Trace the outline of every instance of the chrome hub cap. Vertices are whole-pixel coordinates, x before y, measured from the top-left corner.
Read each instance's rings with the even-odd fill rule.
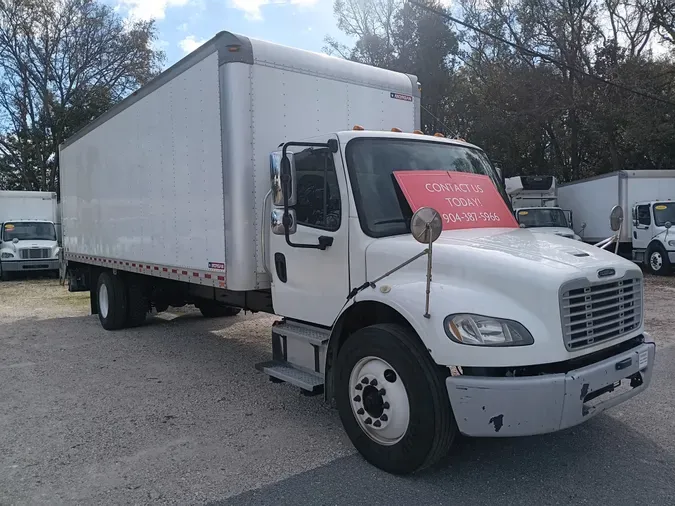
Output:
[[[410,407],[407,391],[397,372],[384,360],[374,357],[367,357],[360,360],[352,370],[349,384],[352,410],[361,429],[376,443],[387,446],[394,445],[402,439],[407,431],[410,419]]]
[[[109,310],[109,300],[108,295],[107,288],[105,284],[101,284],[98,295],[99,305],[99,312],[103,318],[107,318]]]
[[[661,253],[657,251],[658,252],[653,252],[650,258],[650,262],[652,269],[656,271],[660,270],[663,264],[663,259]]]

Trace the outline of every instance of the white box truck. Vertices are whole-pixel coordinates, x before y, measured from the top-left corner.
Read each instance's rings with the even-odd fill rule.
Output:
[[[70,290],[90,290],[92,311],[109,331],[142,324],[148,312],[194,303],[206,317],[236,315],[241,309],[278,315],[280,319],[271,329],[271,361],[256,366],[275,382],[286,382],[335,403],[350,440],[369,462],[392,473],[408,473],[433,464],[447,453],[456,435],[506,437],[551,432],[573,426],[644,391],[651,380],[655,347],[644,330],[642,273],[634,263],[592,246],[516,228],[478,228],[500,218],[496,212],[446,214],[447,221],[467,223],[461,230],[444,231],[433,245],[433,255],[411,235],[411,209],[405,207],[392,172],[402,170],[424,176],[425,171],[477,177],[494,186],[448,185],[457,190],[493,191],[492,205],[509,211],[503,184],[483,151],[469,143],[413,132],[419,125],[420,90],[414,77],[223,32],[64,143],[60,149],[64,246]],[[435,215],[423,225],[431,230],[439,224]],[[428,267],[433,271],[427,308]]]
[[[558,204],[557,179],[553,176],[515,176],[505,180],[506,191],[510,198],[519,225],[523,228],[527,228],[534,233],[547,233],[577,240],[581,240],[580,236],[574,233],[573,216],[571,211],[562,209]]]
[[[57,195],[53,192],[25,191],[0,191],[0,279],[6,280],[18,272],[52,271],[58,273],[60,250],[58,239],[58,212]]]
[[[618,234],[619,244],[618,253],[646,267],[654,274],[668,274],[675,263],[675,232],[669,232],[675,220],[675,170],[649,170],[631,171],[623,170],[562,185],[558,189],[560,205],[573,211],[577,223],[581,226],[579,233],[584,241],[595,244],[606,237],[605,233],[610,233],[607,213],[615,206],[620,206],[626,211],[627,215]]]

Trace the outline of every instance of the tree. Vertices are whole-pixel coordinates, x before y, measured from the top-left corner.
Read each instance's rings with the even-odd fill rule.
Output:
[[[675,168],[675,31],[675,3],[671,0],[458,0],[451,13],[476,29],[447,23],[441,3],[431,0],[417,1],[435,10],[437,14],[405,2],[392,0],[337,0],[334,7],[339,27],[356,40],[352,48],[329,43],[330,48],[345,57],[418,75],[423,87],[423,125],[429,134],[446,124],[446,133],[456,133],[480,146],[501,163],[507,175],[526,174],[552,174],[565,181],[618,169]],[[660,56],[651,53],[652,44],[657,41],[671,52]]]
[[[59,146],[64,140],[131,92],[147,82],[159,72],[164,55],[151,46],[157,35],[154,22],[126,22],[110,7],[93,0],[0,0],[0,185],[9,188],[58,191]]]

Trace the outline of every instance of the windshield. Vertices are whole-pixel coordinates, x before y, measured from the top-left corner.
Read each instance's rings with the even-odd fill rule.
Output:
[[[560,227],[569,228],[569,226],[564,211],[560,209],[525,209],[517,211],[517,218],[520,225],[525,228],[548,227]]]
[[[510,208],[510,204],[495,170],[484,152],[475,148],[430,141],[388,138],[358,138],[349,142],[346,151],[347,164],[362,230],[371,237],[381,237],[409,233],[410,211],[407,204],[401,205],[403,198],[393,175],[393,171],[406,170],[422,171],[433,170],[464,172],[489,176]]]
[[[666,202],[664,203],[656,203],[654,206],[654,217],[655,225],[660,227],[665,226],[666,222],[669,222],[673,225],[675,225],[675,203],[671,202]]]
[[[44,222],[6,222],[3,227],[3,235],[2,239],[9,242],[16,238],[20,241],[27,240],[41,240],[56,241],[55,227],[52,223]]]

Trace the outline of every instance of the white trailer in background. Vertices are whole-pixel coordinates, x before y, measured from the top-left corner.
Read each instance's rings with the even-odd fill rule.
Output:
[[[573,211],[576,221],[582,227],[579,233],[585,242],[597,243],[611,234],[607,213],[615,206],[621,206],[627,213],[619,233],[619,253],[637,263],[647,266],[654,274],[667,274],[675,262],[675,231],[671,232],[670,228],[675,222],[675,170],[641,170],[639,171],[619,171],[562,185],[558,189],[558,196],[560,205]]]
[[[0,191],[0,278],[6,280],[13,274],[18,272],[47,271],[58,272],[60,250],[58,241],[59,225],[59,216],[56,192],[22,191]]]
[[[644,330],[641,271],[633,263],[592,246],[518,228],[496,228],[495,212],[453,214],[453,220],[466,220],[462,230],[444,230],[429,253],[411,234],[411,207],[402,199],[393,171],[416,171],[411,176],[426,178],[425,171],[479,174],[489,203],[509,218],[504,187],[485,153],[471,144],[413,132],[419,127],[420,91],[415,77],[223,32],[67,141],[60,149],[64,246],[70,290],[90,290],[92,311],[108,331],[142,324],[150,310],[195,303],[205,316],[236,315],[241,309],[271,313],[282,318],[271,328],[272,360],[256,366],[274,381],[283,381],[335,401],[347,434],[366,460],[389,472],[406,473],[431,465],[447,453],[456,434],[501,437],[550,432],[575,425],[643,391],[650,382],[655,349]],[[601,319],[607,309],[621,311],[620,318]],[[433,268],[433,280],[427,293],[428,265]],[[453,191],[469,191],[470,185],[455,185]],[[626,389],[610,396],[618,382]]]

